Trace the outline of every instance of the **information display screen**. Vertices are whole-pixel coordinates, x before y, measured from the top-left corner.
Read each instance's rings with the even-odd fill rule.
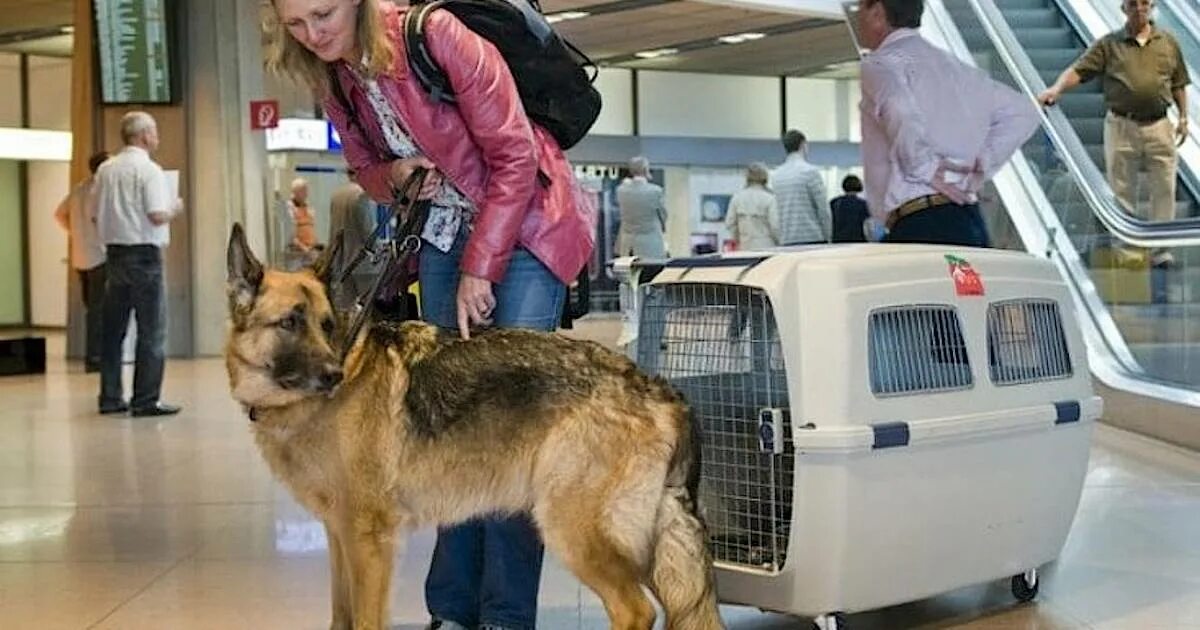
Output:
[[[105,104],[146,103],[169,103],[173,101],[171,70],[172,41],[168,8],[169,0],[94,0],[94,4],[102,99]]]

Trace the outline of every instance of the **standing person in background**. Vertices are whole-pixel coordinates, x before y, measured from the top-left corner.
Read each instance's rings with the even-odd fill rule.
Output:
[[[848,175],[843,179],[842,186],[844,194],[832,200],[830,204],[833,222],[833,242],[837,243],[858,242],[867,242],[864,223],[869,217],[868,205],[861,195],[864,189],[861,179],[854,175]]]
[[[378,202],[391,203],[394,189],[405,184],[417,168],[432,169],[419,196],[431,202],[419,253],[421,315],[424,320],[469,339],[471,325],[553,330],[560,320],[567,284],[575,280],[594,248],[594,215],[561,148],[550,133],[528,119],[509,67],[494,45],[469,29],[449,11],[431,11],[425,26],[428,51],[447,78],[457,99],[453,106],[434,102],[406,63],[403,30],[406,8],[376,0],[272,0],[276,15],[267,65],[302,81],[323,99],[323,107],[342,138],[345,159],[366,191]],[[527,630],[535,628],[543,546],[528,514],[501,514],[440,529],[424,591],[433,627],[442,630],[474,629]],[[377,553],[393,553],[389,540]]]
[[[85,356],[85,373],[99,372],[101,361],[101,344],[103,325],[103,302],[105,287],[105,247],[97,231],[96,220],[89,202],[95,180],[95,173],[102,163],[108,159],[108,153],[100,150],[88,159],[89,176],[77,184],[58,206],[54,217],[61,227],[68,232],[70,243],[70,263],[78,274],[85,314],[86,329]]]
[[[666,257],[664,238],[666,218],[665,198],[662,187],[650,181],[650,164],[645,157],[637,156],[628,161],[630,175],[617,189],[617,199],[620,212],[620,225],[617,243],[617,255],[661,259]]]
[[[335,190],[331,198],[330,207],[330,244],[341,233],[343,241],[334,268],[340,271],[345,268],[371,237],[376,227],[376,213],[375,204],[357,182],[356,171],[348,169],[347,173],[350,181]],[[382,271],[368,259],[362,262],[340,288],[338,295],[333,296],[335,307],[345,309],[352,305],[358,296],[371,287],[374,279]]]
[[[294,249],[299,252],[303,261],[310,262],[315,258],[319,243],[315,225],[315,217],[308,202],[309,192],[309,185],[306,179],[297,178],[292,181],[290,188],[291,193],[288,203],[288,212],[293,225],[293,238],[291,243]]]
[[[96,174],[92,200],[99,234],[106,246],[106,287],[104,300],[99,411],[103,414],[130,412],[134,417],[174,415],[181,410],[178,406],[161,403],[160,398],[165,362],[166,308],[162,250],[170,243],[169,223],[182,212],[182,200],[168,198],[165,172],[151,157],[160,144],[155,119],[145,112],[133,111],[121,119],[121,133],[125,148],[101,165]],[[124,399],[122,380],[122,349],[131,312],[136,315],[137,335],[133,395],[128,404]]]
[[[1031,100],[924,40],[918,30],[924,8],[924,0],[863,0],[859,6],[858,30],[869,53],[862,62],[862,150],[868,205],[873,216],[891,229],[886,242],[914,242],[986,247],[991,244],[978,203],[978,192],[1037,128],[1039,116]]]
[[[1124,0],[1121,5],[1127,19],[1125,26],[1095,42],[1082,57],[1060,75],[1056,82],[1039,96],[1039,101],[1048,106],[1056,104],[1065,92],[1096,77],[1102,77],[1104,101],[1107,111],[1104,130],[1105,161],[1107,178],[1118,200],[1131,215],[1153,221],[1170,221],[1176,217],[1177,148],[1188,135],[1188,112],[1186,88],[1190,81],[1180,46],[1172,34],[1155,26],[1151,20],[1154,0]],[[1151,201],[1149,212],[1139,207],[1137,191],[1138,175],[1144,163]],[[1163,266],[1172,262],[1171,253],[1161,250],[1152,254],[1152,265]],[[1172,125],[1166,114],[1173,100],[1178,112],[1178,125]]]
[[[726,217],[726,225],[739,250],[749,250],[770,248],[779,245],[781,240],[780,215],[775,195],[767,186],[770,174],[765,164],[757,161],[748,167],[746,177],[746,187],[736,193],[731,199]]]
[[[770,188],[774,191],[779,207],[783,245],[829,242],[831,234],[831,220],[824,181],[818,168],[806,160],[807,140],[803,133],[794,129],[786,132],[782,140],[783,145],[788,155],[784,163],[775,169],[770,180]]]

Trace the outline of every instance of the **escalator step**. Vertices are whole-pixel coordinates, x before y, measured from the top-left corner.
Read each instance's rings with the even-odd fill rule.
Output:
[[[1083,142],[1093,144],[1103,142],[1104,118],[1096,117],[1074,117],[1069,119],[1071,125]]]
[[[1073,91],[1063,95],[1060,101],[1060,106],[1068,117],[1103,117],[1106,112],[1103,95],[1099,93],[1090,93]]]
[[[1025,28],[1014,31],[1018,40],[1027,50],[1051,48],[1072,48],[1080,44],[1075,36],[1066,27],[1056,28]]]
[[[1018,30],[1028,28],[1052,28],[1064,25],[1060,15],[1056,9],[1019,9],[1015,10],[1005,11],[1003,15],[1013,29]]]
[[[997,0],[996,4],[1002,11],[1006,11],[1014,9],[1045,9],[1051,7],[1050,0]]]
[[[1042,49],[1074,49],[1083,52],[1082,44],[1065,26],[1055,28],[1032,28],[1014,29],[1014,33],[1024,48],[1030,51]],[[992,45],[985,30],[979,25],[973,13],[967,19],[955,15],[955,21],[960,27],[960,31],[968,47],[973,49],[982,48],[991,49]]]
[[[1082,50],[1057,48],[1053,49],[1034,49],[1026,45],[1027,53],[1031,61],[1039,70],[1059,72],[1075,62],[1082,55]]]

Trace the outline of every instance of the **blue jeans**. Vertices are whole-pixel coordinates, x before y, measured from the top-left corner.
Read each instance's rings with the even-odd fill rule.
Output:
[[[944,204],[926,209],[900,219],[893,227],[884,241],[890,243],[919,243],[970,246],[986,248],[990,246],[990,239],[978,204],[961,205],[953,204]]]
[[[509,517],[483,517],[439,530],[432,561],[425,585],[427,608],[432,616],[471,628],[482,625],[513,630],[532,630],[535,626],[543,547],[535,527],[527,513]],[[503,279],[492,287],[497,302],[493,315],[495,327],[554,330],[560,318],[567,288],[539,261],[526,250],[518,248],[514,253]],[[466,238],[464,231],[447,254],[424,242],[418,259],[422,318],[448,331],[457,329],[456,290],[460,274],[459,265]]]

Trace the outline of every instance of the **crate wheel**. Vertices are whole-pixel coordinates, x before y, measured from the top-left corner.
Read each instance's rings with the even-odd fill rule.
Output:
[[[845,620],[845,614],[840,613],[828,613],[820,616],[814,619],[813,626],[814,630],[847,630],[848,627]]]
[[[1022,574],[1014,575],[1011,579],[1011,590],[1014,597],[1021,602],[1029,602],[1036,598],[1039,591],[1039,578],[1037,569],[1032,569]]]

